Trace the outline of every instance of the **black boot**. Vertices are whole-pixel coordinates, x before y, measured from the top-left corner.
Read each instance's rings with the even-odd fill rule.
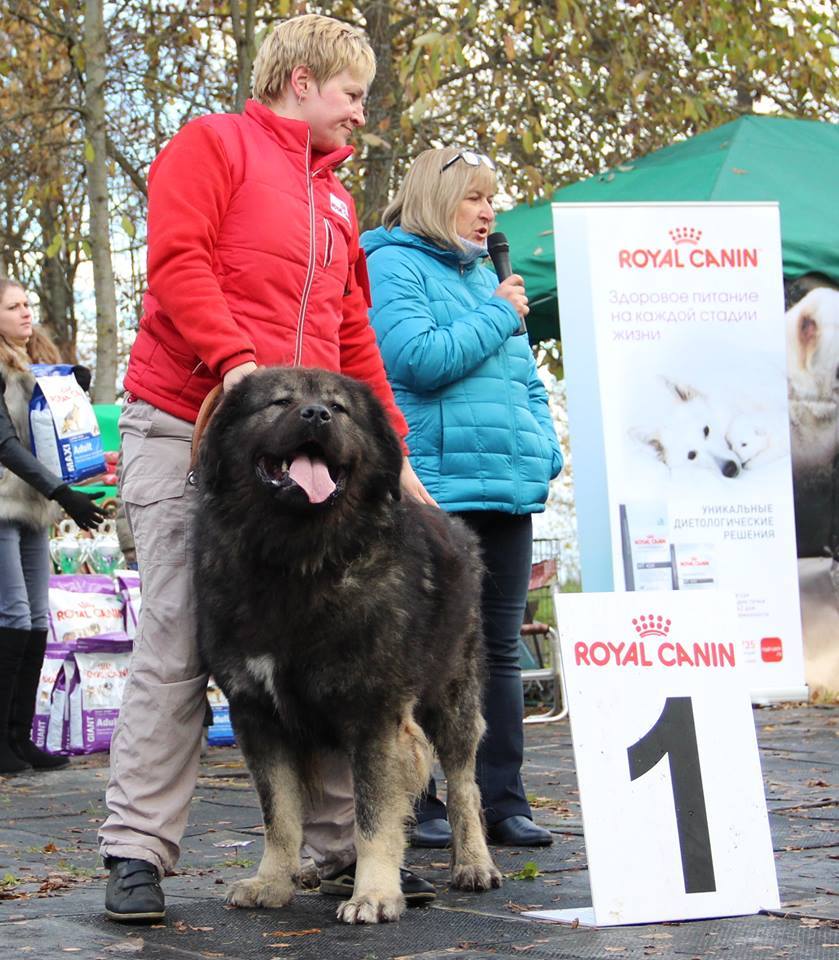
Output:
[[[18,677],[20,664],[29,638],[29,631],[9,628],[0,628],[0,774],[16,773],[32,768],[30,764],[20,758],[13,750],[10,744],[9,720]]]
[[[33,630],[28,632],[26,647],[21,660],[9,721],[9,741],[13,751],[24,761],[36,769],[54,769],[66,766],[70,760],[65,756],[49,754],[38,747],[31,741],[31,731],[36,702],[37,693],[46,645],[47,630]]]

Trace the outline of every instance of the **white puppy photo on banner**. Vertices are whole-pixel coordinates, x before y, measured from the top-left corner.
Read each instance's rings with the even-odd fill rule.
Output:
[[[735,594],[740,631],[740,657],[749,689],[756,702],[806,698],[798,591],[786,379],[785,332],[779,217],[775,203],[553,204],[558,286],[575,480],[583,585],[584,591],[721,590]]]

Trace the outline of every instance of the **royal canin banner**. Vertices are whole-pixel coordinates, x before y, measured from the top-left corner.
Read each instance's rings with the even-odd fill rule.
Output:
[[[584,591],[718,590],[735,593],[740,627],[738,658],[756,702],[806,698],[798,590],[786,382],[786,349],[779,213],[775,203],[553,204],[559,298]]]

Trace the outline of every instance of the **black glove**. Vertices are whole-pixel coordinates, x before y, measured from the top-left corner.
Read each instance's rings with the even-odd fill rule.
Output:
[[[104,496],[104,492],[99,492],[90,494],[76,491],[66,484],[62,484],[52,494],[50,499],[55,500],[77,524],[82,530],[91,530],[97,528],[105,516],[100,507],[92,501]]]
[[[91,384],[92,376],[90,369],[88,367],[81,365],[73,365],[72,372],[77,382],[84,392],[88,392]]]

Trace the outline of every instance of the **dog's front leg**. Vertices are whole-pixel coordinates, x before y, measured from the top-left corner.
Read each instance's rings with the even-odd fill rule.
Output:
[[[453,835],[452,872],[452,886],[457,889],[482,891],[501,886],[501,875],[491,858],[486,842],[482,820],[479,789],[475,781],[475,759],[478,746],[485,729],[485,724],[480,711],[480,692],[476,671],[459,692],[459,697],[449,697],[435,719],[433,726],[433,738],[447,781],[447,807]]]
[[[294,879],[299,872],[299,854],[302,838],[302,788],[297,765],[284,751],[279,737],[262,725],[258,731],[241,722],[234,722],[234,728],[259,796],[265,828],[265,845],[262,859],[256,875],[233,883],[227,891],[227,902],[237,907],[282,907],[291,900],[294,892]]]
[[[355,751],[352,760],[355,793],[357,866],[353,897],[338,908],[337,917],[347,923],[375,923],[397,920],[406,907],[401,888],[400,873],[405,847],[405,824],[411,814],[412,800],[426,784],[430,771],[430,747],[424,734],[408,713],[392,735],[385,735]]]

